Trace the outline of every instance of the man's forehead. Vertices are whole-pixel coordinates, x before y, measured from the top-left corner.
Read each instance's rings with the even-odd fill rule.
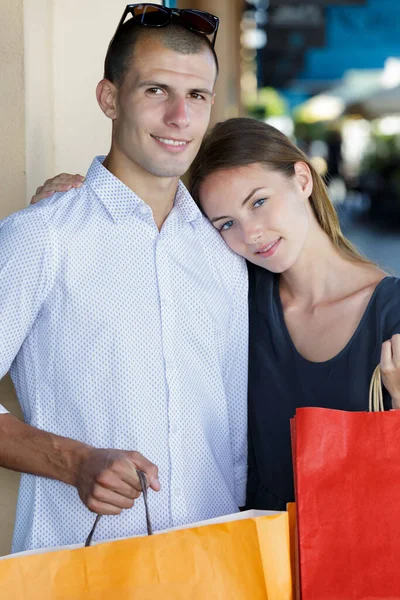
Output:
[[[195,81],[201,82],[202,86],[207,85],[213,87],[216,76],[216,71],[215,62],[212,53],[206,49],[198,53],[188,54],[184,54],[171,50],[158,41],[152,40],[140,40],[133,57],[132,74],[135,80],[146,80],[154,78],[167,78],[171,82],[176,81],[177,83],[182,80],[187,79],[188,86],[192,86]]]

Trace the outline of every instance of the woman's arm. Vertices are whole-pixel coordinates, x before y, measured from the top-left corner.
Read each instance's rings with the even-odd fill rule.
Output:
[[[391,396],[392,402],[392,408],[396,409],[400,409],[400,334],[394,334],[390,340],[385,341],[382,345],[380,366],[383,384]]]
[[[84,176],[78,174],[74,175],[64,173],[47,180],[43,185],[38,187],[35,194],[31,199],[31,204],[34,204],[43,199],[50,196],[56,192],[64,192],[74,188],[79,188],[85,180]]]

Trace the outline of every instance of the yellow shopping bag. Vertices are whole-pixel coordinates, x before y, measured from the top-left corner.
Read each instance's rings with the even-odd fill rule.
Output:
[[[230,521],[165,532],[155,535],[102,543],[86,548],[63,549],[46,553],[9,557],[0,561],[0,587],[2,600],[175,600],[292,600],[289,520],[287,512],[254,517],[254,511],[231,516]]]

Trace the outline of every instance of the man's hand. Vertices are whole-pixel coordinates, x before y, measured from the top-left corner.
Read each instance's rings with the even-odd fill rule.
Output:
[[[136,468],[145,473],[149,486],[156,491],[160,490],[157,467],[136,451],[123,451],[111,449],[103,449],[89,448],[80,466],[75,485],[82,501],[90,510],[98,514],[118,514],[124,509],[132,508],[134,502],[140,495],[142,491]]]
[[[64,173],[47,180],[42,186],[38,187],[35,194],[31,200],[31,204],[34,204],[41,200],[50,196],[56,192],[64,192],[74,188],[80,188],[86,178],[78,174],[74,175]]]

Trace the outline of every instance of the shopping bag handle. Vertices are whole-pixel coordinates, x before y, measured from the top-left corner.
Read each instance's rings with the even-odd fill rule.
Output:
[[[145,506],[146,522],[148,536],[153,534],[152,529],[148,505],[147,490],[147,483],[145,475],[143,472],[137,469],[137,472],[142,489],[142,492]],[[93,536],[100,519],[102,515],[98,514],[96,518],[92,528],[87,538],[85,543],[85,547],[89,547],[91,543]]]
[[[382,386],[380,366],[378,365],[375,369],[371,378],[370,386],[369,391],[369,412],[379,412],[384,411]]]

